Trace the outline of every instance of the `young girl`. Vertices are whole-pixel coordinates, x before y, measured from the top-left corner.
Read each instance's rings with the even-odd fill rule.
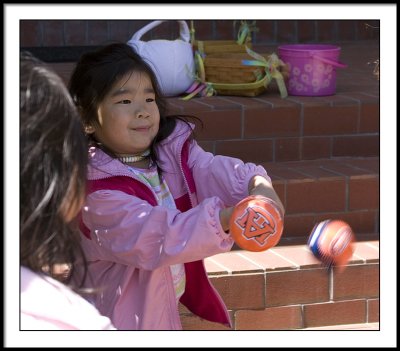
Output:
[[[75,272],[71,268],[76,259],[85,261],[80,245],[80,236],[77,226],[73,226],[73,220],[79,212],[85,198],[85,188],[87,164],[87,141],[75,106],[62,80],[43,63],[27,52],[23,52],[21,56],[20,77],[20,165],[20,260],[21,264],[20,289],[20,329],[27,330],[78,329],[83,330],[106,329],[115,329],[108,318],[100,315],[93,306],[67,286]]]
[[[167,116],[165,102],[160,94],[155,76],[147,64],[127,44],[112,44],[97,51],[82,55],[70,79],[70,91],[80,111],[86,131],[92,141],[89,158],[89,190],[82,215],[81,229],[84,235],[82,244],[89,261],[89,268],[96,284],[104,289],[94,302],[101,313],[110,317],[117,329],[134,330],[160,330],[181,329],[178,307],[178,301],[202,318],[230,326],[231,322],[223,301],[208,279],[203,262],[204,258],[230,250],[234,242],[229,234],[229,221],[233,206],[251,193],[271,197],[283,209],[264,168],[231,157],[216,156],[201,149],[191,136],[193,125],[176,116]]]

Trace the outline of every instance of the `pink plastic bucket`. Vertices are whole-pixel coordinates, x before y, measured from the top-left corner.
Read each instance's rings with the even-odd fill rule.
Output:
[[[278,54],[280,59],[289,66],[289,79],[287,83],[288,95],[305,96],[323,96],[334,95],[336,91],[336,68],[346,68],[348,65],[338,62],[341,48],[337,46],[329,45],[317,45],[297,44],[295,45],[283,45],[278,47]]]

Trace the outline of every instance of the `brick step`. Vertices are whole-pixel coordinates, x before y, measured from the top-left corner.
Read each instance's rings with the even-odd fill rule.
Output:
[[[283,162],[338,157],[379,157],[379,81],[373,73],[373,69],[367,57],[379,57],[378,47],[367,45],[350,45],[342,44],[342,60],[349,65],[346,69],[338,69],[336,94],[331,96],[315,97],[289,96],[285,99],[280,98],[274,80],[269,86],[266,92],[256,97],[220,96],[194,98],[188,101],[184,101],[178,97],[168,98],[171,112],[194,115],[200,118],[204,125],[203,129],[198,128],[197,138],[205,149],[216,154],[222,154],[236,157],[253,162]],[[258,52],[276,52],[277,46],[257,47]]]
[[[240,158],[245,161],[258,162],[278,162],[307,160],[336,157],[374,157],[379,155],[379,97],[356,93],[339,94],[327,97],[290,97],[283,99],[275,93],[268,93],[255,98],[220,96],[197,98],[187,101],[182,101],[177,98],[169,98],[168,102],[173,113],[189,114],[199,117],[203,125],[203,129],[197,122],[196,137],[203,148],[215,154],[221,154]]]
[[[344,271],[328,270],[314,257],[305,245],[278,247],[262,252],[233,251],[213,256],[205,260],[206,269],[213,285],[218,290],[225,302],[232,318],[234,330],[287,330],[345,325],[354,324],[375,323],[379,322],[379,241],[356,242],[354,254]],[[199,319],[181,305],[180,310],[183,325],[185,330],[226,330],[230,328]]]
[[[194,115],[200,118],[205,128],[197,128],[197,139],[206,150],[214,153],[237,157],[250,162],[278,162],[295,161],[337,157],[379,157],[379,82],[373,74],[373,66],[368,65],[379,56],[379,47],[371,44],[342,44],[342,59],[349,68],[337,70],[337,87],[335,96],[312,97],[290,96],[282,100],[273,81],[266,92],[254,98],[229,96],[196,97],[188,101],[184,101],[179,97],[167,98],[171,112]],[[76,62],[66,62],[64,63],[49,63],[67,83]],[[258,46],[257,52],[276,52],[277,46]]]
[[[379,238],[379,157],[357,158],[341,158],[291,162],[269,163],[263,164],[271,177],[274,187],[286,209],[284,231],[279,245],[306,244],[310,233],[316,223],[326,219],[341,219],[349,223],[353,230],[358,241],[375,240]]]

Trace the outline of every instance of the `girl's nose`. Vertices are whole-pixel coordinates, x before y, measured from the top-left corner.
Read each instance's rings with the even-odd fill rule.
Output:
[[[139,118],[145,118],[149,117],[149,113],[143,108],[139,108],[136,112],[136,117]]]

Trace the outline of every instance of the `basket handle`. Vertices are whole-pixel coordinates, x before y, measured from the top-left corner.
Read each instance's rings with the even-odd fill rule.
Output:
[[[148,24],[134,34],[130,40],[131,41],[135,41],[140,40],[143,35],[152,29],[156,27],[165,21],[156,20],[158,21],[153,21]],[[180,23],[179,24],[180,30],[180,39],[186,42],[190,42],[190,34],[188,26],[186,22],[186,21],[181,20],[176,22]]]
[[[348,67],[347,64],[342,64],[344,63],[334,61],[327,58],[316,55],[311,54],[311,57],[321,61],[325,63],[330,64],[333,66],[340,68],[346,68]]]

